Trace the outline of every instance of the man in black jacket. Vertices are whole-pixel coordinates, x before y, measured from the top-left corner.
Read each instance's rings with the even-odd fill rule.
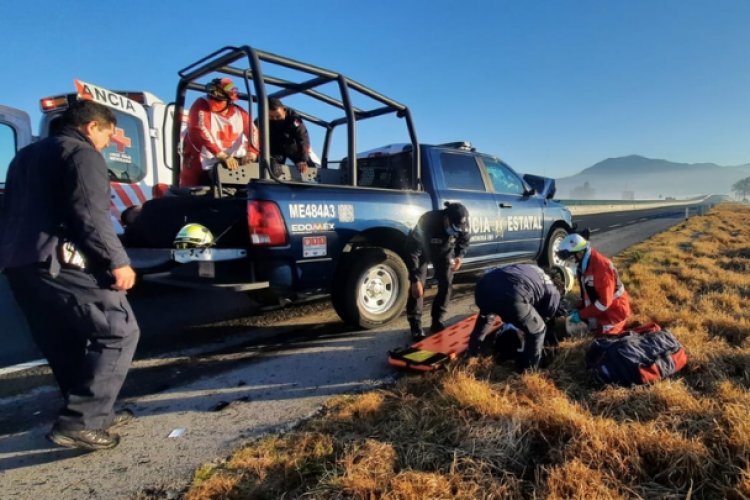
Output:
[[[505,325],[514,325],[509,330],[505,330],[499,334],[505,338],[512,336],[516,344],[503,342],[504,338],[494,338],[496,345],[500,344],[515,351],[497,353],[499,358],[511,358],[515,353],[517,369],[520,373],[527,369],[537,369],[542,359],[544,344],[554,345],[558,342],[555,336],[548,334],[548,325],[553,325],[556,317],[565,317],[566,311],[561,305],[561,296],[567,288],[566,274],[562,268],[556,267],[544,270],[534,264],[513,264],[490,271],[481,278],[475,287],[475,302],[480,311],[470,338],[468,351],[469,355],[478,355],[482,343],[491,330],[495,319],[495,315],[499,315]]]
[[[424,214],[409,235],[406,250],[408,257],[409,278],[411,285],[411,291],[407,303],[407,315],[412,335],[415,339],[423,338],[424,334],[421,325],[423,306],[424,284],[429,262],[433,265],[435,277],[438,281],[438,291],[433,301],[431,334],[444,329],[443,319],[447,311],[447,305],[450,300],[453,274],[460,269],[463,258],[469,246],[469,213],[465,206],[459,203],[446,203],[444,209],[431,211]]]
[[[306,172],[309,162],[310,143],[308,131],[302,119],[295,111],[284,106],[279,98],[269,98],[269,136],[271,156],[277,163],[283,165],[288,157],[296,165],[300,173]]]
[[[108,144],[116,122],[114,114],[106,107],[91,101],[77,101],[63,115],[64,128],[59,134],[26,147],[17,154],[8,170],[4,210],[0,216],[0,269],[4,269],[17,302],[26,316],[33,338],[47,359],[64,398],[64,406],[48,438],[58,445],[88,449],[112,448],[119,443],[119,436],[108,432],[108,428],[133,417],[129,411],[113,413],[113,406],[131,363],[139,336],[139,328],[125,294],[135,283],[135,274],[110,220],[110,191],[107,165],[100,153]]]

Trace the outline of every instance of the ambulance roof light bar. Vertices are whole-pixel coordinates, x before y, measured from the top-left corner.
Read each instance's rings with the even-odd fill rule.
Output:
[[[40,100],[40,105],[41,111],[45,112],[52,111],[56,109],[64,109],[68,107],[68,100],[66,96],[57,96],[53,97],[47,97]]]

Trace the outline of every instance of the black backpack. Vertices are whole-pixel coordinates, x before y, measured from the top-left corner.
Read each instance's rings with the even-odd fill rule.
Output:
[[[586,367],[597,381],[607,384],[616,384],[626,386],[651,383],[666,378],[679,371],[686,365],[687,356],[683,347],[670,331],[663,329],[655,323],[650,323],[615,336],[601,337],[595,339],[586,354]]]

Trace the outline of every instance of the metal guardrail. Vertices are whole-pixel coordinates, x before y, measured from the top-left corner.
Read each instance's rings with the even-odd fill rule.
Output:
[[[678,200],[564,200],[566,199],[556,200],[565,206],[571,211],[572,215],[589,215],[599,213],[638,210],[643,210],[662,207],[696,205],[701,204],[713,196],[704,196],[700,197]]]
[[[702,201],[707,198],[705,196],[701,196],[697,197],[684,199],[665,199],[643,200],[594,200],[588,199],[584,200],[572,199],[555,199],[559,202],[568,207],[575,206],[604,205],[649,205],[658,204],[662,205],[689,204]]]

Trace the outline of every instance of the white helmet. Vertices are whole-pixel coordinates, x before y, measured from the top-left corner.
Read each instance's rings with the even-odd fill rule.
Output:
[[[208,228],[200,224],[195,223],[191,223],[182,227],[177,234],[174,241],[174,247],[178,249],[201,247],[207,247],[213,245],[214,241],[213,235]]]
[[[557,257],[564,261],[569,259],[574,254],[590,249],[590,244],[584,237],[576,233],[568,235],[561,241],[557,251]]]

